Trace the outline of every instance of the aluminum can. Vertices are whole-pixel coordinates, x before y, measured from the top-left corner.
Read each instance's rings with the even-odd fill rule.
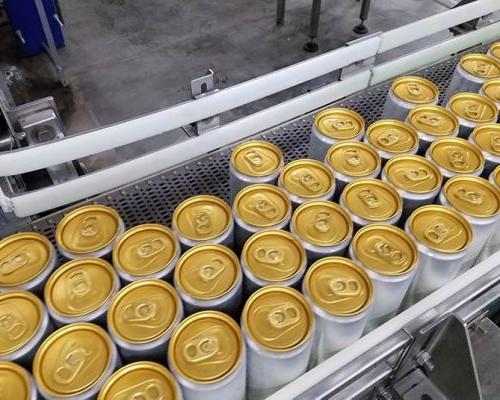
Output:
[[[500,163],[500,124],[484,124],[474,129],[468,140],[481,149],[483,155],[485,160],[484,168],[482,174],[483,177],[488,178],[491,173]]]
[[[63,219],[58,223],[56,230],[56,243],[59,250],[62,255],[69,259],[96,257],[106,257],[110,256],[115,242],[125,229],[124,223],[118,213],[113,209],[103,205],[95,204],[81,207],[74,210],[65,215]]]
[[[434,162],[438,167],[441,172],[444,181],[454,176],[461,174],[469,174],[479,176],[483,172],[485,162],[484,157],[480,149],[475,145],[463,139],[457,138],[443,138],[435,141],[430,145],[426,153],[426,158]]]
[[[419,259],[419,254],[414,240],[402,230],[393,226],[377,224],[372,224],[359,230],[354,237],[349,250],[350,258],[361,265],[372,281],[374,286],[374,297],[373,306],[368,317],[367,330],[372,329],[396,315],[401,304],[416,273]]]
[[[431,81],[422,77],[416,76],[405,76],[394,80],[388,92],[381,119],[392,119],[401,121],[405,121],[409,111],[419,106],[429,104],[437,104],[439,97],[439,88]]]
[[[489,99],[495,103],[497,107],[497,110],[500,110],[500,78],[492,79],[485,82],[480,89],[479,94]]]
[[[307,258],[305,250],[299,239],[294,235],[288,232],[279,230],[266,230],[254,234],[245,244],[241,253],[240,261],[244,276],[244,291],[245,297],[262,287],[278,284],[285,286],[291,286],[298,287],[307,267]]]
[[[496,167],[494,171],[492,171],[489,177],[489,181],[493,184],[495,184],[500,190],[500,165]]]
[[[146,361],[140,361],[124,366],[112,374],[110,378],[105,382],[99,393],[98,400],[182,400],[182,394],[179,386],[170,372],[167,368],[157,363]]]
[[[173,232],[165,226],[158,224],[142,224],[134,227],[126,231],[118,240],[115,244],[113,250],[113,264],[118,274],[123,281],[128,283],[139,279],[152,278],[163,279],[172,283],[174,268],[179,258],[181,252],[179,243]]]
[[[377,151],[367,143],[350,141],[345,141],[332,146],[328,151],[324,161],[326,165],[330,167],[334,172],[336,186],[334,199],[337,200],[347,184],[357,179],[364,178],[377,178],[381,169],[381,159]]]
[[[419,208],[410,216],[406,223],[405,230],[415,241],[420,255],[419,268],[404,304],[408,306],[413,304],[455,278],[459,272],[462,265],[462,261],[471,242],[473,234],[470,224],[457,212],[448,207],[437,205],[427,205]]]
[[[35,353],[40,344],[49,334],[53,329],[45,306],[40,299],[30,292],[17,290],[6,291],[0,294],[0,321],[2,321],[0,328],[0,361],[11,361],[21,365],[27,368],[31,368],[31,364]]]
[[[241,310],[242,296],[242,274],[238,257],[233,251],[222,245],[207,244],[196,246],[184,253],[176,266],[174,279],[175,287],[182,300],[185,313],[189,315],[199,311],[211,309],[224,312],[237,318]]]
[[[367,225],[374,223],[394,225],[398,223],[401,217],[403,202],[401,197],[392,184],[375,179],[359,179],[347,185],[342,194],[340,200],[340,205],[346,209],[354,224],[355,230]]]
[[[459,123],[459,137],[467,139],[474,129],[480,125],[485,124],[496,123],[498,116],[498,110],[495,103],[488,98],[475,93],[458,93],[453,96],[447,104],[447,108],[457,116]]]
[[[494,58],[499,61],[500,61],[500,42],[494,42],[489,48],[487,52],[487,55]]]
[[[458,118],[450,111],[443,107],[435,105],[418,106],[410,111],[406,120],[406,123],[415,129],[419,138],[419,147],[418,154],[424,155],[431,143],[435,140],[444,137],[457,137],[459,130],[459,125]]]
[[[353,234],[353,223],[348,213],[341,207],[337,204],[329,201],[312,201],[303,204],[295,210],[290,227],[290,231],[297,236],[306,250],[307,258],[309,265],[322,258],[329,256],[344,256]]]
[[[104,326],[106,322],[106,314],[112,299],[116,294],[120,287],[118,276],[110,264],[104,260],[96,258],[71,260],[53,272],[45,286],[44,297],[48,311],[56,327],[78,322],[92,322]]]
[[[419,140],[416,130],[409,125],[400,121],[387,119],[377,121],[373,123],[368,127],[364,140],[365,142],[370,144],[376,149],[380,156],[382,161],[383,166],[387,160],[397,155],[404,154],[416,154],[419,147]]]
[[[223,244],[231,248],[233,247],[234,225],[231,209],[225,201],[217,197],[209,195],[200,195],[189,198],[178,205],[174,211],[172,218],[172,226],[181,244],[183,251],[199,244],[214,243]]]
[[[183,317],[183,309],[181,300],[172,285],[162,280],[156,279],[143,279],[131,283],[120,290],[113,300],[108,310],[107,319],[108,330],[113,340],[116,344],[124,361],[129,362],[141,360],[152,360],[165,363],[165,349],[174,330]]]
[[[448,102],[456,93],[465,92],[478,93],[483,83],[487,80],[500,77],[500,62],[494,58],[483,54],[470,53],[470,54],[463,55],[456,67],[449,85],[446,91],[444,103]]]
[[[403,212],[401,220],[404,222],[413,211],[420,206],[433,203],[441,188],[442,182],[442,175],[438,167],[431,161],[423,157],[416,155],[402,155],[393,158],[387,162],[382,173],[382,180],[391,183],[399,193],[403,200]]]
[[[241,330],[235,321],[225,314],[217,311],[202,311],[188,317],[176,328],[168,347],[168,362],[170,369],[180,385],[184,396],[184,400],[219,400],[223,399],[240,400],[246,400],[246,353],[244,339]]]
[[[252,234],[265,229],[287,229],[291,218],[292,210],[290,201],[285,193],[278,187],[266,184],[255,184],[245,188],[238,193],[233,204],[233,218],[235,222],[235,245],[236,249],[241,250],[244,244]]]
[[[328,108],[321,111],[316,115],[312,126],[310,147],[309,150],[309,157],[318,161],[323,161],[330,146],[343,141],[349,140],[358,141],[362,139],[365,131],[365,122],[362,116],[355,111],[345,108]]]
[[[97,325],[89,323],[74,323],[61,328],[50,335],[42,344],[36,353],[33,365],[33,375],[37,386],[42,397],[47,400],[90,400],[96,399],[98,393],[104,383],[120,365],[120,359],[115,345],[105,330]]]
[[[230,191],[231,203],[239,191],[245,187],[254,184],[275,184],[284,165],[284,159],[281,150],[276,146],[271,143],[264,141],[252,140],[241,144],[236,147],[231,154],[230,167]]]
[[[38,395],[37,390],[33,379],[31,375],[27,370],[12,362],[4,361],[0,361],[0,373],[2,384],[1,389],[3,398],[7,400],[11,399],[24,400],[38,400]]]
[[[254,293],[247,301],[243,310],[241,321],[242,329],[246,344],[248,357],[247,376],[248,400],[260,400],[265,398],[300,376],[307,370],[311,354],[314,335],[314,315],[310,306],[302,294],[294,289],[281,286],[270,286],[261,289]]]
[[[367,273],[359,266],[351,260],[341,257],[326,257],[316,262],[308,270],[303,281],[302,290],[313,311],[315,319],[315,342],[313,346],[312,365],[318,364],[353,343],[361,337],[366,325],[371,307],[373,303],[374,291],[373,284]]]
[[[44,236],[38,233],[32,232],[26,232],[8,236],[0,241],[0,292],[7,290],[26,290],[35,293],[41,297],[45,283],[57,264],[57,257],[55,249],[51,242]]]
[[[494,233],[500,219],[500,190],[493,184],[482,178],[470,175],[459,175],[449,180],[443,187],[439,196],[439,202],[454,209],[461,214],[468,221],[472,228],[473,236],[472,241],[463,258],[463,270],[467,269],[474,265],[478,256],[485,245]]]
[[[323,163],[315,160],[307,159],[297,159],[287,164],[282,171],[278,180],[278,185],[287,195],[291,202],[293,208],[309,200],[328,200],[332,199],[335,191],[335,178],[333,172]]]

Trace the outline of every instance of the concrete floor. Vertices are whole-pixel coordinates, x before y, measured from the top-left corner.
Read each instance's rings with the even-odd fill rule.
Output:
[[[284,27],[277,27],[275,23],[275,0],[233,0],[229,1],[193,0],[141,0],[62,0],[60,3],[65,21],[66,47],[59,52],[70,87],[61,88],[45,55],[22,59],[16,50],[15,38],[6,23],[0,27],[0,69],[12,71],[13,81],[12,89],[16,102],[20,103],[44,96],[54,95],[69,135],[114,123],[185,101],[190,98],[190,80],[203,74],[207,68],[215,69],[221,89],[333,49],[359,37],[351,29],[357,23],[360,3],[355,0],[323,1],[319,36],[320,52],[313,54],[303,51],[302,47],[307,38],[311,0],[288,0]],[[420,18],[442,11],[443,7],[431,0],[379,0],[373,2],[368,25],[371,32],[389,30]],[[186,138],[185,132],[181,129],[86,160],[89,169],[93,170]],[[250,113],[311,89],[313,82],[223,115],[225,121]]]

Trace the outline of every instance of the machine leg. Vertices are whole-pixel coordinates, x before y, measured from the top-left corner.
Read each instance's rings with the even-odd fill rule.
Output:
[[[278,26],[280,26],[284,25],[285,11],[285,6],[286,0],[277,0],[277,11],[276,22]]]
[[[358,34],[364,34],[368,33],[368,29],[364,22],[367,20],[369,12],[371,0],[362,0],[360,15],[360,20],[361,20],[360,24],[354,27],[353,31]]]
[[[319,22],[321,9],[321,0],[313,0],[311,12],[311,15],[309,31],[309,36],[310,40],[304,45],[304,50],[311,52],[316,52],[319,48],[319,47],[315,40],[318,35]]]

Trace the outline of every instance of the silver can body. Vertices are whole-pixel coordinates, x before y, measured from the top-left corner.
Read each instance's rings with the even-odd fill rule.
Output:
[[[313,122],[311,133],[311,137],[309,151],[309,158],[317,160],[323,162],[327,153],[329,148],[334,145],[344,140],[335,139],[331,137],[325,135],[318,131],[318,130]],[[351,141],[359,141],[363,138],[365,131],[363,127],[356,136],[349,139]]]
[[[465,139],[468,139],[475,128],[481,125],[481,123],[466,120],[457,115],[456,115],[459,122],[459,130],[458,137]]]
[[[232,203],[235,197],[239,191],[248,186],[255,184],[269,184],[274,185],[276,184],[282,168],[284,164],[282,160],[278,169],[273,173],[265,176],[261,176],[257,177],[243,174],[237,171],[230,162],[230,203]]]
[[[231,219],[228,228],[223,233],[216,237],[212,239],[208,240],[193,240],[186,237],[180,233],[173,226],[173,230],[177,237],[181,245],[182,251],[185,251],[195,246],[202,244],[221,244],[232,249],[234,245],[234,222],[232,218]]]
[[[458,127],[456,130],[448,135],[444,136],[438,136],[430,135],[420,130],[416,129],[415,129],[419,138],[419,147],[417,153],[418,154],[424,156],[432,142],[443,137],[457,137],[459,132],[459,131]],[[408,120],[405,122],[409,124],[409,121]]]
[[[288,197],[292,205],[292,209],[296,208],[302,204],[308,201],[315,200],[332,200],[334,195],[335,191],[336,184],[334,184],[331,190],[324,194],[324,195],[312,198],[306,197],[302,197],[294,194],[288,191],[286,187],[278,180],[278,185]]]
[[[381,157],[382,167],[384,166],[386,162],[392,158],[397,156],[401,154],[387,152],[378,148],[375,148],[377,152],[380,156]],[[412,155],[417,154],[419,148],[417,145],[416,147],[412,149],[405,153],[403,154]],[[365,137],[364,142],[373,146],[367,138],[368,137]]]
[[[354,232],[365,226],[372,224],[374,222],[363,218],[355,214],[353,214],[345,204],[341,195],[340,200],[340,204],[347,212],[351,218],[353,222],[354,228]],[[402,215],[402,210],[388,220],[382,221],[378,221],[375,223],[380,224],[393,225],[397,225],[400,220]]]
[[[382,115],[380,119],[393,119],[401,121],[405,121],[409,113],[412,109],[421,105],[405,101],[395,95],[391,88],[389,89],[384,106]],[[427,104],[432,104],[436,105],[438,103],[438,99],[437,99]]]
[[[451,97],[456,94],[460,92],[465,92],[478,93],[482,85],[487,79],[483,78],[477,77],[469,73],[458,63],[456,67],[453,75],[449,85],[445,93],[443,104],[447,104]]]
[[[333,199],[334,201],[338,201],[345,187],[350,183],[357,179],[374,178],[372,179],[378,178],[382,167],[379,167],[371,174],[361,177],[348,176],[337,171],[330,167],[333,171],[335,176],[335,191]],[[328,164],[325,159],[325,165],[329,166]]]

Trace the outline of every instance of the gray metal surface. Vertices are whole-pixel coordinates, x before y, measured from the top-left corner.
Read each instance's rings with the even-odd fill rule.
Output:
[[[229,158],[233,145],[191,161],[187,163],[108,193],[95,197],[89,201],[111,206],[119,212],[128,228],[138,224],[155,222],[170,225],[172,212],[178,203],[190,196],[200,194],[210,194],[229,200]],[[284,154],[286,162],[307,156],[311,126],[315,112],[256,136],[270,141],[280,147]],[[380,118],[382,112],[390,82],[386,82],[348,97],[331,105],[350,108],[361,114],[369,125]],[[415,74],[429,78],[439,86],[442,99],[459,57],[455,56],[447,60],[416,72]],[[66,211],[73,207],[57,212],[32,222],[32,229],[41,233],[53,240],[56,225]],[[486,51],[485,46],[467,51]]]

